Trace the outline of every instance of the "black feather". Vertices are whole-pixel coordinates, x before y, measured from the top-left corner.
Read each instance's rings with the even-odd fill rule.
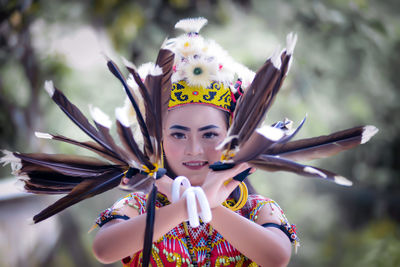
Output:
[[[100,177],[93,179],[86,179],[78,185],[66,196],[60,199],[34,216],[33,221],[37,223],[48,218],[69,207],[83,200],[94,196],[109,190],[119,185],[120,181],[124,174],[119,170],[115,170],[105,173]]]
[[[154,227],[155,217],[155,206],[157,194],[157,187],[153,183],[153,187],[147,201],[146,210],[146,224],[144,241],[143,254],[143,266],[147,267],[148,266],[149,266],[153,240]]]
[[[146,148],[151,153],[153,153],[153,149],[151,145],[151,140],[148,129],[142,114],[136,101],[129,87],[126,82],[125,78],[117,66],[113,61],[109,60],[107,63],[107,65],[109,69],[114,75],[114,76],[118,78],[122,84],[129,99],[135,111],[141,131],[142,132]],[[147,94],[147,98],[144,94],[143,96],[145,103],[151,103],[150,99]],[[140,79],[140,77],[139,76],[140,83],[144,86]],[[147,93],[146,89],[142,90]],[[138,82],[139,88],[140,86]],[[145,114],[148,115],[150,114]]]
[[[97,130],[90,124],[88,120],[83,114],[75,105],[70,102],[62,92],[55,88],[52,97],[53,100],[61,109],[79,128],[95,141],[109,151],[114,155],[114,157],[118,158],[118,156],[107,143],[104,139],[102,139]]]

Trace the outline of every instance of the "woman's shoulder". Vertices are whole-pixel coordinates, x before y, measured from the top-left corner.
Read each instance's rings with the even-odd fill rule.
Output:
[[[250,220],[255,221],[257,220],[261,210],[264,210],[264,212],[273,213],[278,213],[281,220],[287,220],[285,215],[283,211],[276,201],[270,198],[257,194],[250,194],[247,200],[247,204],[244,209],[243,212]]]
[[[115,219],[121,219],[126,220],[135,215],[145,213],[146,200],[147,196],[144,192],[132,192],[119,199],[110,207],[101,212],[95,221],[95,225],[97,225],[101,227],[107,223]]]
[[[247,203],[247,207],[251,209],[259,208],[267,204],[273,204],[277,203],[273,200],[267,197],[257,194],[252,194],[248,195]]]
[[[248,218],[253,221],[263,225],[265,227],[273,226],[278,227],[287,235],[290,241],[294,244],[296,249],[299,243],[299,240],[296,233],[296,226],[290,223],[281,207],[279,206],[277,202],[267,197],[260,195],[256,194],[248,195]]]
[[[264,202],[274,202],[273,200],[267,197],[263,196],[259,194],[251,194],[249,196],[248,194],[248,199],[247,201],[252,203],[255,202],[253,203]]]
[[[117,210],[125,206],[126,205],[134,205],[145,206],[147,196],[148,195],[143,192],[132,192],[119,199],[112,205],[111,209]]]

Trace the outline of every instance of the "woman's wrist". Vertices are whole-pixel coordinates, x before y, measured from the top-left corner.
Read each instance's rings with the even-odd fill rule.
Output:
[[[179,216],[181,220],[179,221],[183,222],[188,220],[189,216],[187,209],[186,199],[182,198],[175,202],[170,204],[171,205],[176,206],[177,211],[176,216]]]

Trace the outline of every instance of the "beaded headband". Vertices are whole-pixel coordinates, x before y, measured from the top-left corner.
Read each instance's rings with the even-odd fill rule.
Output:
[[[189,84],[184,80],[177,82],[172,84],[171,96],[168,107],[171,108],[177,107],[188,104],[201,104],[210,105],[226,111],[231,112],[232,102],[232,93],[229,87],[226,87],[223,83],[211,82],[211,84],[205,87],[199,86],[193,86]]]

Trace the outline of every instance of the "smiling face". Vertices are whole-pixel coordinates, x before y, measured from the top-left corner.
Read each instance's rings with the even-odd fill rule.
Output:
[[[227,122],[223,112],[215,108],[203,105],[185,105],[168,111],[163,127],[163,146],[168,164],[172,170],[177,175],[182,175],[188,178],[192,185],[201,185],[205,178],[209,170],[209,165],[217,161],[219,161],[222,153],[214,148],[226,138],[227,130]]]

